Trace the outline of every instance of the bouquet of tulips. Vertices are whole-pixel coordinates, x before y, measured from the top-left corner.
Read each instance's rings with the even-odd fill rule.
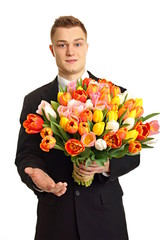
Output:
[[[80,163],[89,166],[93,161],[102,166],[109,159],[116,158],[120,158],[126,155],[133,155],[138,154],[144,148],[152,148],[151,144],[154,139],[151,135],[155,134],[159,132],[159,124],[157,120],[145,122],[150,118],[155,116],[160,113],[154,113],[144,117],[142,116],[144,112],[142,99],[138,98],[134,99],[130,97],[127,91],[121,94],[121,89],[105,79],[100,79],[96,81],[90,78],[86,78],[83,80],[71,81],[64,90],[60,87],[57,97],[57,102],[53,101],[49,103],[43,100],[38,107],[37,114],[28,114],[27,118],[23,123],[24,128],[28,134],[40,133],[42,140],[39,147],[44,151],[48,152],[53,148],[63,151],[65,155],[70,155],[73,163],[73,177],[76,182],[81,185],[88,186],[92,183],[94,176],[92,175],[87,178],[76,171],[77,167]]]

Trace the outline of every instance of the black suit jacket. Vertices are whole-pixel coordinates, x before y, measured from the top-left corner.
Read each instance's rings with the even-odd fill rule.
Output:
[[[87,188],[79,185],[75,183],[72,177],[73,166],[70,157],[65,156],[63,152],[53,149],[48,153],[42,151],[39,147],[39,145],[41,138],[39,134],[32,135],[26,134],[22,125],[20,129],[15,165],[17,165],[18,171],[23,182],[34,191],[38,198],[37,223],[35,240],[65,240],[63,239],[72,240],[127,240],[128,238],[124,211],[122,201],[123,192],[118,180],[118,177],[127,173],[135,168],[139,165],[140,159],[138,155],[132,157],[126,156],[119,159],[112,158],[110,165],[111,174],[109,178],[104,177],[102,174],[96,174],[93,182],[91,186]],[[58,197],[53,194],[43,192],[42,194],[34,189],[32,179],[24,172],[25,167],[29,166],[42,169],[53,178],[55,182],[64,181],[68,183],[68,188],[66,193],[62,196]],[[25,97],[22,111],[20,119],[21,125],[26,118],[27,114],[36,112],[38,106],[43,99],[49,102],[52,100],[57,100],[58,84],[57,76],[51,83],[45,85],[30,93]],[[97,80],[98,79],[89,72],[90,77]],[[122,92],[126,89],[121,88]]]

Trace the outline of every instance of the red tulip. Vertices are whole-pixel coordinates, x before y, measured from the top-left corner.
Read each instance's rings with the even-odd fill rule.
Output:
[[[27,117],[27,121],[26,119],[23,123],[23,127],[24,127],[26,132],[29,134],[33,134],[38,133],[42,130],[44,121],[41,117],[35,114],[28,114]]]
[[[68,153],[72,156],[76,156],[80,153],[84,151],[85,149],[84,145],[78,140],[76,139],[69,139],[65,144],[65,149],[67,152]]]

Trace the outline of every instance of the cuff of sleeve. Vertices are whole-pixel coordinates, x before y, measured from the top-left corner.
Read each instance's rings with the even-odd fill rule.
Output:
[[[110,175],[110,174],[106,172],[102,172],[102,175],[106,177],[109,177]]]

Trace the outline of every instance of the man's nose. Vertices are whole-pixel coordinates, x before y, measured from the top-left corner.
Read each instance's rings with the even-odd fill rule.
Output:
[[[67,56],[75,55],[74,54],[74,47],[72,45],[68,45],[67,48],[67,53],[66,51]]]

